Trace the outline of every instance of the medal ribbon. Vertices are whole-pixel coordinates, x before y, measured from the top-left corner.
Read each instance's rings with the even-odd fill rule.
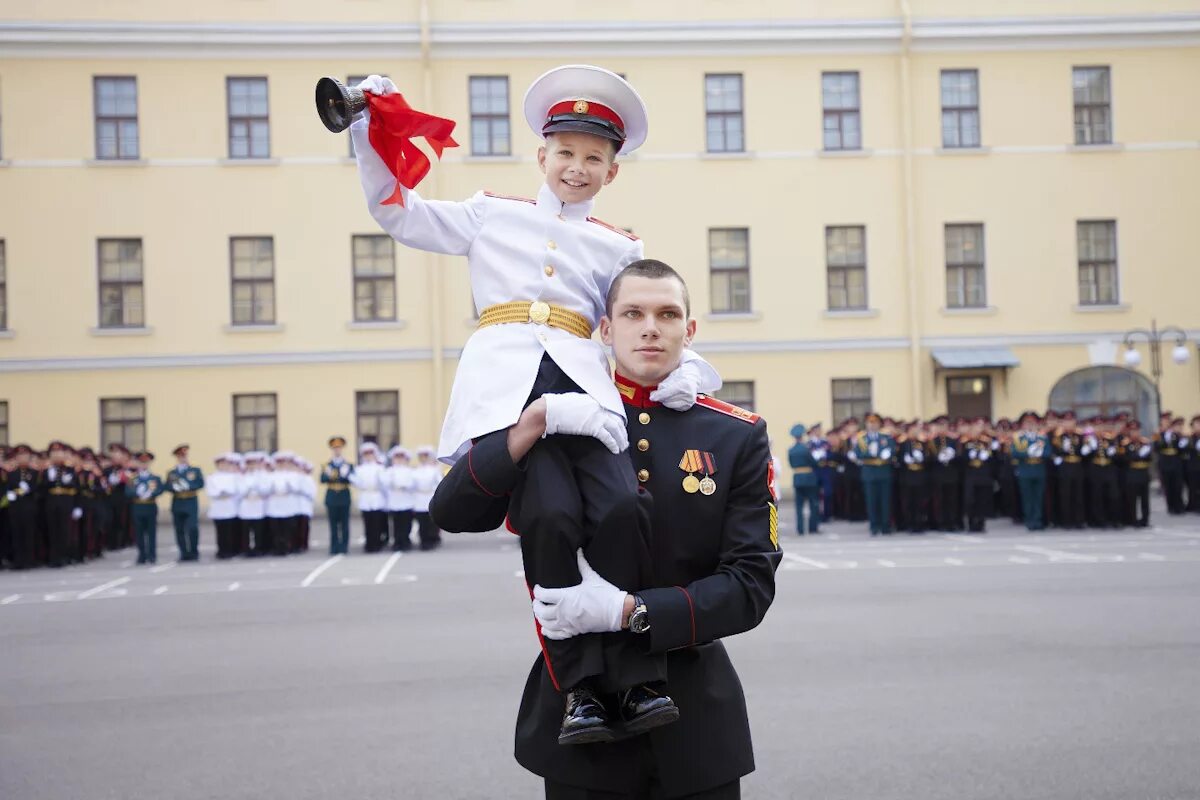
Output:
[[[696,450],[686,450],[679,464],[679,468],[685,472],[692,473],[702,470],[700,451]]]
[[[401,94],[377,95],[366,93],[370,111],[369,139],[372,146],[396,179],[396,185],[392,195],[382,201],[382,205],[396,204],[404,207],[402,188],[414,189],[430,170],[431,160],[412,142],[414,138],[424,137],[439,160],[445,148],[459,146],[451,136],[455,125],[454,121],[423,113],[411,108]]]

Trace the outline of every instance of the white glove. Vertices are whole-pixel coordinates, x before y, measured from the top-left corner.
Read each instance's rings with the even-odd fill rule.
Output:
[[[1152,449],[1150,445],[1144,445],[1139,449],[1138,453],[1139,457],[1144,459],[1149,457]]]
[[[667,376],[650,395],[650,400],[660,403],[673,410],[680,411],[685,411],[689,409],[695,404],[701,383],[701,375],[699,367],[693,363],[688,362],[682,364]]]
[[[918,449],[912,451],[912,458],[913,462],[918,463],[923,463],[924,454],[922,450]]]
[[[27,494],[30,490],[30,485],[25,481],[23,480],[19,482],[19,489],[23,494]]]
[[[953,451],[949,448],[944,448],[939,452],[938,459],[941,464],[948,464],[953,459],[954,455]]]
[[[590,436],[597,439],[615,455],[628,447],[627,431],[620,417],[602,407],[594,398],[582,393],[543,394],[546,405],[546,430],[543,437],[555,434],[564,434]]]
[[[582,583],[572,587],[547,589],[539,585],[534,587],[533,611],[546,639],[560,640],[584,633],[620,632],[626,594],[593,571],[581,552],[577,551],[577,558]]]
[[[1056,456],[1053,458],[1053,462],[1055,466],[1060,466],[1063,462],[1063,461],[1062,457]]]
[[[987,461],[990,457],[990,452],[987,450],[980,450],[979,453],[979,460],[983,461]]]
[[[140,499],[145,499],[149,497],[150,491],[149,486],[145,484],[140,484],[142,485],[138,485],[135,491],[136,496]]]
[[[346,478],[349,473],[349,465],[343,464],[339,467],[338,473],[342,478]]]
[[[881,459],[886,461],[890,461],[892,457],[892,452],[890,448],[884,448],[879,455]]]
[[[68,484],[72,482],[73,478],[73,474],[69,472],[65,472],[62,477],[62,481],[64,484]]]
[[[377,74],[373,74],[368,76],[358,84],[355,88],[364,92],[380,96],[391,94],[398,93],[398,89],[395,83],[389,78],[381,76]]]
[[[1183,437],[1179,439],[1178,447],[1181,449],[1184,449],[1188,447],[1189,440],[1188,437]]]
[[[905,453],[902,458],[903,458],[903,462],[907,465],[913,463],[914,458],[912,453]]]
[[[6,496],[8,502],[13,503],[15,502],[18,496],[17,496],[16,492],[12,491],[7,491]]]
[[[77,507],[72,510],[71,517],[72,521],[77,521],[81,519],[83,515],[83,509]]]
[[[47,476],[48,480],[53,481],[56,479],[58,473],[56,468],[52,466],[47,469]]]

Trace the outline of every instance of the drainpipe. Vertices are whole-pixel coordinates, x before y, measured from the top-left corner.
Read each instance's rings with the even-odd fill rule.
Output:
[[[910,377],[913,413],[918,418],[925,418],[925,412],[922,399],[920,328],[920,277],[916,262],[916,220],[913,155],[913,102],[911,84],[911,66],[912,12],[909,0],[898,0],[903,23],[900,58],[900,121],[902,137],[902,182],[904,217],[904,263],[903,274],[907,277],[908,328],[910,359]]]
[[[428,251],[424,258],[429,278],[429,288],[431,367],[432,374],[430,394],[431,408],[430,427],[438,438],[441,430],[445,405],[444,382],[444,344],[443,271],[437,255]],[[430,0],[420,0],[419,9],[420,58],[423,83],[422,108],[432,109],[433,105],[433,70],[431,49]],[[431,196],[440,197],[440,169],[433,168],[429,176]]]

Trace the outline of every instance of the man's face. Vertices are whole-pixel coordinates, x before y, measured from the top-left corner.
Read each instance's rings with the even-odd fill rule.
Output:
[[[624,376],[643,386],[655,386],[679,365],[683,350],[690,345],[696,330],[696,321],[687,319],[683,286],[674,278],[652,278],[629,276],[621,280],[613,304],[612,319],[606,316],[601,319],[600,330],[603,342],[612,347],[618,371]]]
[[[614,143],[610,140],[590,134],[575,132],[562,132],[549,135],[544,145],[538,151],[539,166],[546,175],[546,183],[562,203],[581,203],[589,200],[616,177],[620,166],[614,160]]]
[[[343,457],[343,446],[335,446],[331,448],[332,454],[332,458],[336,460]]]

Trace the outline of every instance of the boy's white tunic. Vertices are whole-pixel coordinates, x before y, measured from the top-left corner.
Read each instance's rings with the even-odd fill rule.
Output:
[[[424,200],[414,191],[404,190],[405,206],[379,204],[394,192],[395,179],[369,143],[369,122],[359,119],[351,127],[360,178],[372,217],[398,242],[423,250],[467,257],[475,308],[514,301],[541,301],[579,313],[595,328],[604,311],[604,299],[614,276],[627,265],[643,257],[643,243],[589,218],[593,203],[563,204],[543,182],[535,202],[480,193],[464,202]],[[623,404],[613,382],[604,347],[595,339],[584,339],[557,328],[533,324],[499,324],[478,329],[467,342],[461,354],[438,447],[438,459],[451,464],[467,450],[472,439],[513,425],[521,414],[536,377],[544,352],[585,392],[610,411],[624,418]],[[697,361],[709,389],[720,386],[720,378],[704,360],[687,350],[683,361]]]

